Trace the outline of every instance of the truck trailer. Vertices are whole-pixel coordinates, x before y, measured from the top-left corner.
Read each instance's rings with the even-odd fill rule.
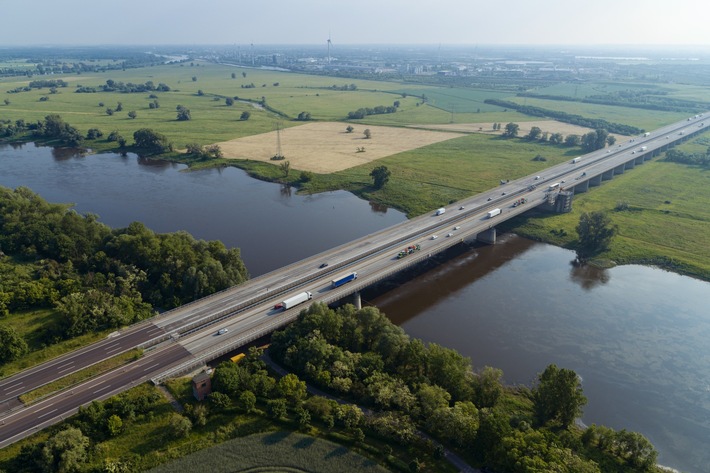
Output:
[[[332,288],[336,288],[341,286],[357,278],[357,272],[353,272],[348,274],[347,275],[341,276],[331,281],[331,286]]]
[[[283,310],[287,310],[297,305],[312,299],[312,293],[307,291],[301,293],[286,299],[280,303],[283,309]]]
[[[581,161],[581,157],[577,157],[575,158],[570,162],[573,164],[575,164]]]
[[[444,208],[438,208],[435,214],[436,216],[443,215],[445,213],[446,209]]]
[[[501,209],[500,211],[499,207],[488,212],[487,215],[488,218],[491,218],[500,214],[501,213]]]

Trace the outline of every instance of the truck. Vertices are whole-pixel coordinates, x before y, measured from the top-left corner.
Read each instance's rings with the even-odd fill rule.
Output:
[[[558,182],[556,183],[552,183],[554,184],[549,185],[548,190],[553,190],[559,187],[560,185],[560,183]]]
[[[439,208],[438,210],[437,208],[435,215],[438,216],[444,214],[446,210],[445,208]]]
[[[498,215],[502,212],[501,211],[499,208],[495,208],[487,213],[487,217],[489,218],[493,218],[493,217]]]
[[[642,146],[640,149],[640,151],[645,151],[647,150],[647,146]]]
[[[575,158],[570,162],[573,164],[575,164],[581,161],[581,157],[577,157]]]
[[[645,137],[646,137],[650,136],[650,132],[646,132],[642,135]]]
[[[312,299],[312,293],[307,291],[300,293],[284,300],[280,304],[283,310],[287,310],[297,305]]]
[[[332,288],[336,288],[341,286],[353,280],[357,279],[357,272],[353,272],[346,275],[341,276],[331,281],[331,286]]]

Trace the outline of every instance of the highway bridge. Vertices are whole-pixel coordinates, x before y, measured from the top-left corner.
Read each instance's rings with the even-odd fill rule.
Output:
[[[169,377],[188,373],[214,359],[293,321],[312,302],[333,303],[466,240],[475,239],[495,243],[495,225],[536,207],[559,208],[560,199],[568,201],[574,193],[582,192],[638,165],[672,146],[706,130],[710,123],[710,115],[705,113],[656,130],[612,147],[589,153],[531,175],[502,184],[498,187],[447,206],[443,214],[432,212],[361,238],[170,311],[115,333],[104,340],[4,379],[0,380],[0,448],[76,413],[79,407],[92,401],[104,399],[149,380],[158,383]],[[50,382],[137,347],[144,349],[143,357],[124,366],[57,393],[28,406],[23,406],[18,397]],[[304,291],[312,292],[312,300],[288,310],[274,308],[284,299]],[[331,281],[351,272],[357,272],[357,279],[337,288],[332,287]],[[398,259],[399,252],[411,245],[419,245],[420,250]]]

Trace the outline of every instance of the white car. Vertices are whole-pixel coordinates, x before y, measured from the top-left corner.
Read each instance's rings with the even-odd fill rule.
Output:
[[[228,332],[228,328],[224,328],[220,329],[217,333],[218,335],[222,335]]]
[[[538,180],[542,177],[538,175],[539,176],[535,176],[535,178],[533,179]]]
[[[454,235],[452,233],[448,233],[447,236],[448,237],[450,237]]]
[[[455,225],[454,230],[456,230],[460,229],[460,226],[456,226]]]
[[[431,240],[434,240],[438,238],[438,235],[432,235],[431,238]]]

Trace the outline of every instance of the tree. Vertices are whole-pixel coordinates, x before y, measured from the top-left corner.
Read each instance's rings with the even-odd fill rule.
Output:
[[[15,360],[23,356],[28,351],[28,347],[25,341],[15,330],[12,326],[0,325],[0,363],[4,363],[10,361]]]
[[[137,113],[134,111],[129,111],[128,113],[128,117],[132,119],[135,119],[137,117]]]
[[[616,137],[613,135],[608,135],[606,139],[607,145],[609,146],[613,146],[616,142]]]
[[[245,78],[247,77],[247,73],[246,72],[242,72],[242,77]]]
[[[121,112],[123,109],[122,102],[118,102],[115,111],[117,112]]]
[[[192,81],[195,82],[197,81],[197,77],[196,76],[192,76]]]
[[[505,125],[505,131],[503,132],[503,136],[510,137],[516,137],[518,134],[519,129],[519,125],[511,122]]]
[[[503,393],[503,388],[501,380],[503,374],[502,370],[486,366],[483,370],[472,382],[474,393],[474,401],[476,406],[480,408],[489,407],[493,407],[497,402]]]
[[[73,427],[69,427],[56,434],[47,441],[40,452],[40,462],[45,472],[75,472],[80,470],[87,458],[87,452],[90,442],[80,429]]]
[[[617,232],[617,227],[611,223],[611,220],[605,212],[599,211],[589,213],[585,212],[580,217],[576,230],[578,234],[578,240],[577,255],[580,260],[584,260],[590,256],[603,251],[608,248],[614,236]]]
[[[278,383],[279,392],[293,404],[295,405],[300,403],[306,396],[306,383],[300,380],[297,375],[290,373],[281,378]]]
[[[231,401],[230,397],[226,394],[219,392],[212,392],[209,396],[209,400],[216,406],[224,409],[229,407],[231,405]]]
[[[296,120],[299,121],[309,121],[311,120],[311,116],[310,112],[306,112],[304,111],[299,113]]]
[[[247,111],[245,111],[241,113],[240,120],[243,121],[249,120],[251,113]]]
[[[287,407],[286,400],[282,398],[278,398],[276,399],[272,399],[267,402],[269,413],[272,417],[276,419],[280,419],[286,416],[287,412]]]
[[[350,125],[349,124],[346,128],[346,132],[348,133],[352,133],[354,131],[354,127],[353,127]]]
[[[161,153],[171,150],[172,146],[168,141],[166,136],[162,134],[146,128],[135,131],[133,135],[136,147],[140,148],[149,152],[156,153]]]
[[[371,133],[370,129],[365,129],[363,132],[365,139],[371,139]]]
[[[10,105],[10,103],[11,103],[9,99],[5,98],[7,99],[4,99],[4,104],[6,105]]]
[[[386,185],[391,175],[391,171],[385,166],[378,166],[371,171],[370,176],[374,179],[374,188],[380,189]]]
[[[119,416],[114,414],[109,417],[106,422],[108,431],[110,436],[114,437],[120,434],[123,430],[123,421]]]
[[[234,103],[234,99],[230,97],[227,97],[225,100],[225,104],[228,106],[232,106]]]
[[[289,161],[285,161],[278,166],[287,178],[290,173],[290,163]]]
[[[564,142],[565,145],[570,147],[575,146],[579,146],[581,143],[581,137],[578,135],[574,134],[570,134],[565,137]]]
[[[526,137],[529,141],[539,140],[542,134],[542,130],[538,127],[537,126],[533,126],[530,131]]]
[[[256,397],[254,393],[248,390],[245,390],[240,394],[239,399],[239,406],[247,412],[251,412],[256,405]]]
[[[191,119],[191,115],[190,110],[185,107],[181,105],[176,106],[177,114],[177,120],[180,121],[186,121]]]
[[[549,138],[549,142],[556,145],[562,144],[564,141],[564,136],[560,133],[552,133]]]
[[[533,390],[533,396],[534,406],[538,420],[543,425],[551,421],[559,422],[565,428],[572,424],[577,417],[581,416],[583,406],[587,404],[587,399],[583,394],[579,377],[573,370],[559,368],[554,364],[550,364],[538,378],[538,384]]]
[[[169,420],[167,433],[172,437],[176,439],[186,437],[190,432],[192,428],[192,424],[190,420],[186,417],[176,413],[173,413]]]

